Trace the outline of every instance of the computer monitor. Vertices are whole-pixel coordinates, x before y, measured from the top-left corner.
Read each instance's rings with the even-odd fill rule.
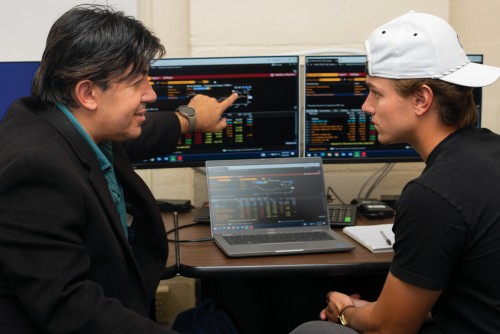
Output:
[[[327,55],[325,56],[306,56],[304,60],[305,84],[304,112],[303,116],[304,124],[303,149],[305,157],[316,156],[322,157],[324,163],[353,163],[376,162],[412,162],[421,161],[420,155],[409,145],[405,144],[382,145],[378,142],[376,131],[371,121],[370,115],[363,112],[361,107],[368,94],[365,84],[365,66],[366,56],[360,55]],[[481,114],[481,106],[482,92],[481,88],[476,88],[474,93],[479,115]],[[472,62],[483,63],[483,55],[468,55]],[[480,126],[480,117],[477,124]]]
[[[0,61],[0,120],[2,119],[6,111],[13,101],[18,98],[31,95],[31,86],[34,75],[39,66],[39,61]]]
[[[148,112],[165,111],[174,112],[179,105],[187,104],[195,94],[204,94],[220,100],[226,98],[233,92],[237,92],[240,98],[223,114],[227,119],[227,129],[214,133],[196,133],[182,135],[175,150],[172,154],[132,163],[135,168],[193,167],[204,166],[206,160],[258,158],[294,157],[299,155],[299,56],[257,56],[251,57],[172,58],[160,59],[152,62],[149,72],[149,79],[157,95],[157,102],[148,105]]]

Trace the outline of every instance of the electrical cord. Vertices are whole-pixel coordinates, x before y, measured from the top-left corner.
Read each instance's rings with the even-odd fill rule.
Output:
[[[180,243],[188,243],[193,242],[191,243],[202,242],[213,241],[213,237],[209,237],[196,239],[180,239],[178,240],[174,239],[170,239],[167,237],[167,241],[169,242]],[[178,231],[184,228],[195,226],[201,224],[201,223],[196,222],[194,223],[188,224],[176,227],[167,231],[166,234],[167,236],[170,234]]]
[[[369,197],[373,191],[388,174],[392,169],[396,163],[387,163],[378,170],[373,173],[365,182],[360,189],[356,198],[359,199],[365,198],[369,198]],[[331,186],[327,186],[327,201],[329,205],[336,199],[342,204],[346,204],[338,195]],[[375,179],[372,183],[364,196],[362,195],[363,191],[370,183],[375,177]]]
[[[328,204],[331,204],[334,200],[332,196],[332,195],[337,199],[338,199],[341,204],[345,204],[345,203],[338,195],[333,189],[331,186],[328,186],[327,189],[327,200]]]
[[[385,163],[384,166],[371,175],[365,182],[359,190],[357,198],[368,198],[372,192],[378,185],[387,175],[391,170],[394,167],[395,163]],[[370,182],[374,177],[378,177],[373,182],[368,190],[364,196],[362,196],[362,193],[365,188]]]
[[[371,194],[373,191],[388,174],[392,169],[394,167],[395,163],[386,163],[380,174],[377,178],[372,184],[370,188],[368,190],[365,196],[365,198],[369,198]]]

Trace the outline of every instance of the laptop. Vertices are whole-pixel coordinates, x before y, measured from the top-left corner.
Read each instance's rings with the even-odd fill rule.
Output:
[[[210,216],[211,234],[219,248],[229,257],[241,257],[292,254],[349,251],[355,246],[332,230],[329,223],[323,171],[321,157],[310,158],[288,158],[225,160],[211,160],[206,162],[206,168]]]

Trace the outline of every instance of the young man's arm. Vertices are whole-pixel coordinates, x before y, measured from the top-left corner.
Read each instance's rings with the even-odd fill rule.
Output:
[[[420,288],[402,281],[389,273],[383,289],[379,298],[376,302],[368,303],[364,303],[344,294],[336,292],[332,292],[328,294],[329,302],[326,309],[321,312],[321,317],[337,323],[337,315],[345,309],[343,313],[348,326],[362,333],[417,333],[442,291],[434,291]],[[353,305],[356,307],[351,307],[345,308],[349,305]]]

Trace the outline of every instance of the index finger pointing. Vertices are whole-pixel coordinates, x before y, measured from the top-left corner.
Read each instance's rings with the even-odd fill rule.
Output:
[[[238,94],[236,93],[234,93],[222,101],[220,103],[224,109],[226,109],[236,101],[238,97]]]

